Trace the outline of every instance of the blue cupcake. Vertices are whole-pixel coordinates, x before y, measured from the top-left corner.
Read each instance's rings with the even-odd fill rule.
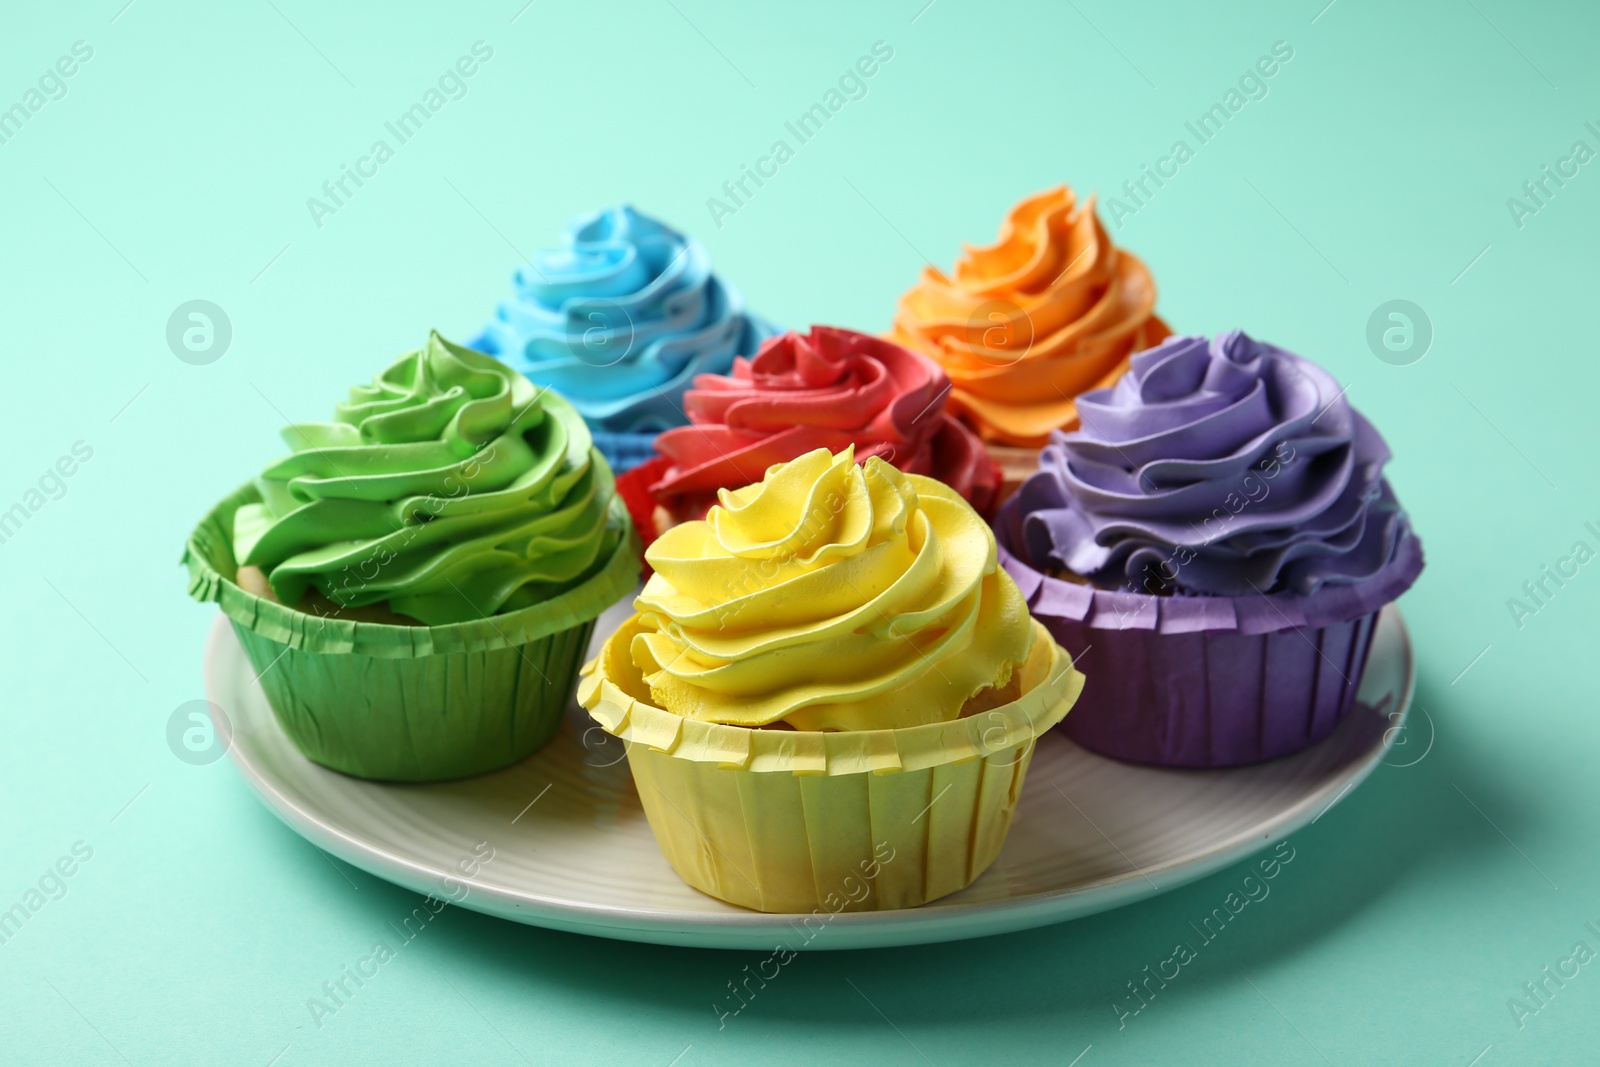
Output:
[[[590,425],[595,442],[615,471],[624,471],[650,458],[657,433],[688,422],[681,397],[697,374],[728,374],[736,356],[750,356],[777,329],[746,310],[741,293],[712,274],[708,253],[700,243],[625,205],[582,216],[569,223],[561,249],[541,251],[514,274],[514,296],[499,304],[494,318],[471,344],[566,397]]]

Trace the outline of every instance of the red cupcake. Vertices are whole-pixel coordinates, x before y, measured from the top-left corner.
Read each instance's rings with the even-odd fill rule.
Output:
[[[639,470],[633,488],[647,487],[651,499],[665,514],[656,515],[656,527],[703,516],[721,489],[736,489],[761,480],[768,468],[822,447],[834,452],[854,444],[857,462],[876,456],[905,472],[933,477],[955,489],[982,514],[990,513],[999,487],[999,475],[978,437],[944,411],[951,381],[936,363],[894,343],[867,334],[817,325],[807,334],[792,332],[767,340],[753,358],[736,358],[731,375],[698,375],[683,401],[691,425],[667,430],[655,442],[660,456]]]

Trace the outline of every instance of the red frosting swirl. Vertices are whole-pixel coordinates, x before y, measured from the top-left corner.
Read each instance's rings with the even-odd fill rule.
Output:
[[[998,473],[978,437],[944,411],[951,382],[937,364],[894,343],[870,335],[832,327],[814,326],[808,334],[789,333],[767,340],[752,359],[736,358],[730,376],[700,374],[683,398],[690,426],[668,429],[655,443],[669,465],[651,489],[657,499],[683,517],[714,503],[717,489],[738,488],[761,480],[767,469],[821,447],[836,452],[853,443],[858,463],[876,455],[904,472],[930,476],[951,486],[984,515],[991,509],[999,484]]]

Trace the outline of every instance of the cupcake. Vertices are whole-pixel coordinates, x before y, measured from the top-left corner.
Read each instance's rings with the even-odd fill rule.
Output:
[[[195,599],[217,602],[229,617],[282,728],[308,759],[362,778],[421,781],[453,778],[495,770],[524,758],[553,736],[571,694],[596,616],[635,587],[639,570],[636,541],[608,469],[574,407],[484,355],[431,335],[423,349],[403,356],[335,409],[334,422],[289,426],[283,436],[293,452],[218,504],[191,535],[185,555]]]
[[[852,446],[858,464],[876,456],[904,472],[932,477],[950,486],[981,514],[991,513],[999,485],[999,474],[976,435],[944,411],[951,382],[936,364],[891,342],[848,330],[815,325],[808,334],[789,333],[767,340],[753,359],[736,358],[731,375],[700,375],[683,398],[690,425],[664,431],[655,444],[662,457],[637,471],[649,479],[648,492],[666,514],[657,518],[657,527],[704,516],[722,489],[738,489],[760,480],[768,468],[821,448],[833,453]]]
[[[1424,565],[1421,546],[1382,472],[1390,453],[1378,433],[1347,401],[1334,379],[1312,362],[1236,331],[1215,337],[1177,337],[1133,357],[1129,371],[1115,386],[1079,397],[1083,430],[1054,436],[1033,474],[995,519],[1001,559],[1028,597],[1033,613],[1079,660],[1090,680],[1066,733],[1093,751],[1133,762],[1198,767],[1225,766],[1275,758],[1306,747],[1330,734],[1355,700],[1378,612],[1412,585]]]
[[[736,355],[750,355],[775,329],[745,310],[742,295],[713,274],[703,245],[625,205],[580,217],[569,224],[562,249],[541,252],[513,275],[514,293],[471,345],[501,359],[539,385],[552,387],[568,399],[588,423],[598,448],[618,473],[650,458],[652,441],[659,431],[686,423],[681,396],[697,374],[728,372]]]
[[[767,912],[911,907],[966,887],[991,864],[1003,843],[1037,736],[1065,716],[1083,682],[1068,656],[1029,616],[1015,582],[998,566],[993,534],[961,496],[943,482],[900,471],[877,456],[858,466],[850,446],[835,455],[823,447],[772,468],[759,483],[723,493],[707,517],[670,528],[646,553],[655,572],[635,601],[636,612],[609,638],[579,686],[579,701],[605,730],[623,740],[646,817],[667,859],[687,884],[722,900]]]
[[[1129,355],[1160,342],[1171,332],[1155,314],[1156,289],[1144,262],[1112,245],[1096,214],[1093,197],[1081,207],[1066,186],[1038,193],[1017,205],[1001,225],[998,243],[988,248],[968,248],[949,277],[931,266],[924,269],[922,280],[900,299],[891,339],[940,362],[954,383],[949,407],[986,441],[1006,477],[1006,496],[1035,468],[1039,452],[1053,430],[1078,428],[1075,398],[1087,391],[1112,384],[1125,369]]]

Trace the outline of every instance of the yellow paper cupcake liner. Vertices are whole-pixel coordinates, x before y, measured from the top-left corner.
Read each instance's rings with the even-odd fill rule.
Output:
[[[686,883],[714,897],[763,912],[793,913],[914,907],[967,887],[992,864],[1004,842],[1038,736],[1064,718],[1082,690],[1083,679],[1067,654],[1036,621],[1033,652],[1021,671],[1021,696],[1011,703],[956,720],[893,730],[822,732],[742,728],[683,718],[635,696],[649,692],[628,654],[638,616],[623,624],[582,672],[577,699],[607,732],[623,740],[645,815],[667,860]]]

